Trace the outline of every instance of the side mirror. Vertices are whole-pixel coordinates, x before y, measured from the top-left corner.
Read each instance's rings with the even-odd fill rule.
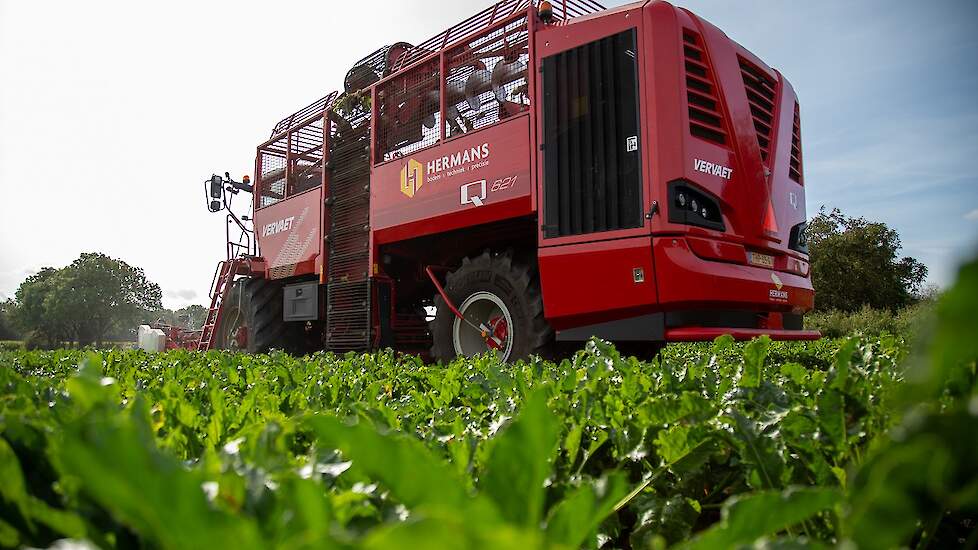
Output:
[[[210,187],[209,194],[212,199],[221,199],[223,195],[223,186],[224,182],[222,178],[217,175],[213,175],[210,181]]]

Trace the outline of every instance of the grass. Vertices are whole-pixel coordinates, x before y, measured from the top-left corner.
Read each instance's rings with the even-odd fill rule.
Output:
[[[0,350],[15,351],[24,349],[24,345],[23,341],[15,340],[0,340]]]
[[[859,334],[870,336],[878,336],[886,333],[896,335],[915,335],[921,327],[929,326],[933,320],[935,303],[931,301],[923,301],[896,311],[877,309],[865,306],[855,312],[835,311],[818,311],[806,315],[805,322],[806,328],[820,330],[826,338],[840,338],[848,335]]]

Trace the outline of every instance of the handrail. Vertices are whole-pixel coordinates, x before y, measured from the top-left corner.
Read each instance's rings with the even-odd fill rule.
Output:
[[[213,301],[216,289],[215,284],[223,265],[226,262],[218,262],[215,269],[210,286],[209,293],[208,297]]]
[[[413,65],[418,61],[472,36],[538,4],[538,0],[502,0],[461,22],[419,44],[419,45],[404,52],[393,64],[391,72],[392,74]],[[555,8],[554,18],[565,22],[574,17],[578,17],[602,11],[606,8],[595,0],[563,0]]]
[[[319,116],[333,105],[340,94],[334,91],[329,94],[299,110],[278,122],[273,129],[269,141],[273,141],[276,137],[289,132],[307,123],[309,119]]]

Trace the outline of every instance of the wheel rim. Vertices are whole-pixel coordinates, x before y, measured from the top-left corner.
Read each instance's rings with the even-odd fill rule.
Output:
[[[238,309],[234,309],[226,313],[221,323],[221,339],[219,340],[223,349],[236,351],[245,349],[247,345],[244,336],[243,317],[242,312]]]
[[[489,292],[478,292],[468,297],[458,309],[467,322],[456,317],[453,324],[453,344],[457,356],[470,357],[493,349],[499,353],[503,361],[508,361],[513,347],[513,328],[512,317],[504,302],[497,296]]]

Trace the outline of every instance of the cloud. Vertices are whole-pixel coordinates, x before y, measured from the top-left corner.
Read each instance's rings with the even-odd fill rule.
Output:
[[[165,292],[166,297],[173,299],[178,299],[186,301],[190,301],[195,299],[198,295],[197,292],[191,289],[182,289],[184,290],[170,291]]]
[[[971,221],[978,221],[978,209],[975,209],[964,215],[964,219]]]

